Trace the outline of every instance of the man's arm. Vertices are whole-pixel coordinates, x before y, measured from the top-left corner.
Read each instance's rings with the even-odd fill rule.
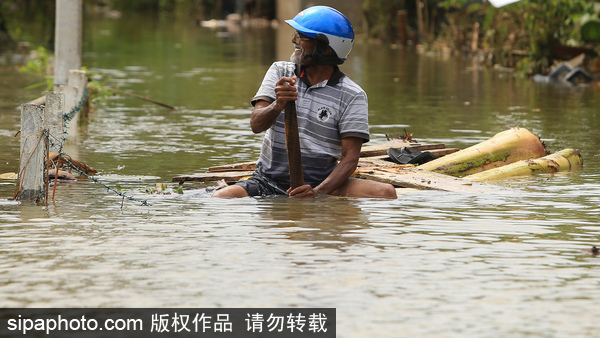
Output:
[[[273,124],[285,106],[288,101],[296,101],[298,97],[297,91],[294,85],[296,81],[296,77],[282,77],[277,83],[275,88],[276,100],[271,103],[260,99],[255,105],[250,120],[251,128],[254,133],[260,133],[270,128]]]
[[[363,138],[353,137],[347,137],[342,139],[342,156],[340,162],[330,174],[323,182],[313,189],[308,185],[304,185],[288,192],[291,197],[299,198],[302,197],[314,197],[320,194],[330,194],[344,184],[353,173],[357,166],[360,157],[360,153],[363,142]]]

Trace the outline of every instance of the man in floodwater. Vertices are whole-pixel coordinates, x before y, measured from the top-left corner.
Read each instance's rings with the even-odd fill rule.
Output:
[[[335,9],[324,6],[315,6],[304,10],[286,22],[296,30],[291,40],[295,48],[290,62],[281,61],[272,64],[252,102],[254,107],[250,122],[253,133],[266,132],[256,170],[253,177],[217,191],[212,196],[221,198],[250,196],[287,195],[294,198],[313,197],[323,194],[342,196],[382,198],[397,198],[393,185],[350,177],[358,165],[362,143],[369,141],[367,96],[363,89],[341,72],[338,66],[345,61],[353,45],[354,33],[352,26],[346,17]],[[283,111],[288,101],[296,101],[296,106],[305,185],[291,189],[287,153]]]

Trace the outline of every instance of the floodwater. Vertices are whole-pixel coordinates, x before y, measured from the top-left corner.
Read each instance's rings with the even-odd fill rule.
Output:
[[[396,201],[323,197],[312,200],[273,198],[222,200],[210,199],[209,184],[185,184],[183,194],[146,194],[158,183],[167,183],[170,193],[172,176],[201,172],[214,165],[256,160],[263,135],[253,135],[249,128],[250,100],[270,62],[292,52],[292,44],[276,30],[255,27],[231,32],[198,27],[182,19],[125,16],[118,20],[91,18],[85,21],[83,65],[102,76],[107,85],[131,91],[177,107],[174,112],[133,97],[117,96],[103,101],[64,148],[68,153],[99,171],[98,180],[150,205],[124,199],[89,179],[57,184],[54,201],[41,205],[11,201],[15,182],[0,179],[0,307],[337,307],[337,331],[339,337],[406,337],[495,336],[569,337],[596,336],[600,330],[600,257],[587,252],[600,242],[600,88],[539,85],[491,70],[476,68],[470,60],[416,55],[413,51],[394,50],[385,45],[358,43],[343,70],[364,87],[370,98],[371,145],[386,142],[385,134],[398,135],[407,131],[421,142],[444,142],[449,147],[467,147],[514,126],[525,127],[541,137],[553,151],[571,147],[581,150],[585,168],[579,172],[516,178],[498,183],[521,191],[514,195],[479,195],[407,190]],[[18,57],[7,53],[0,58],[0,174],[18,170],[20,112],[16,106],[40,95],[40,90],[23,89],[41,80],[14,72]]]

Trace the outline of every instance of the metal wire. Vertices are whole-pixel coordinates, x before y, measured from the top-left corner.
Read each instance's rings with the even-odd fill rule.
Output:
[[[67,123],[74,118],[77,113],[81,111],[88,98],[88,90],[85,88],[82,98],[74,108],[67,114],[63,114],[63,133],[58,146],[51,138],[47,130],[43,131],[49,143],[56,151],[63,160],[72,168],[79,172],[79,174],[84,176],[93,181],[93,182],[102,186],[108,190],[123,198],[121,205],[122,209],[124,199],[140,202],[143,205],[148,206],[152,205],[145,200],[134,198],[123,193],[101,182],[96,178],[87,174],[71,162],[66,154],[62,152],[63,145],[67,138]],[[58,174],[58,167],[57,172]]]

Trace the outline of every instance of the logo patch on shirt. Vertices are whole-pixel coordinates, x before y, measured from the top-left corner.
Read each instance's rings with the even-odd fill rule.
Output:
[[[318,109],[317,113],[317,117],[319,120],[319,121],[323,122],[323,123],[328,121],[331,115],[331,111],[326,107],[322,107]]]

